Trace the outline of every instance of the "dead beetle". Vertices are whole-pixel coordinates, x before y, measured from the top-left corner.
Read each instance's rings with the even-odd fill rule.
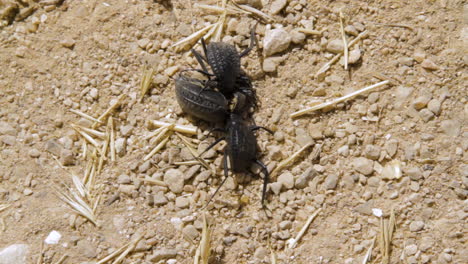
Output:
[[[211,198],[215,196],[220,187],[224,184],[228,176],[228,164],[227,159],[229,159],[230,168],[234,174],[235,173],[248,172],[252,163],[258,164],[262,169],[264,176],[263,181],[262,198],[261,202],[263,207],[265,206],[266,194],[266,190],[269,179],[269,174],[266,166],[261,161],[257,159],[257,145],[255,133],[253,132],[259,129],[263,129],[272,134],[274,133],[266,128],[258,126],[249,126],[246,120],[245,120],[239,115],[235,113],[231,113],[228,118],[224,129],[213,129],[215,130],[224,132],[224,136],[218,139],[209,146],[200,156],[205,152],[210,149],[222,140],[226,140],[227,144],[224,150],[224,155],[223,159],[225,179],[223,181]]]
[[[218,122],[224,122],[228,113],[228,102],[224,95],[221,93],[212,89],[204,89],[206,85],[206,81],[204,81],[182,75],[179,75],[175,80],[175,89],[177,101],[184,112],[206,121],[215,123]]]

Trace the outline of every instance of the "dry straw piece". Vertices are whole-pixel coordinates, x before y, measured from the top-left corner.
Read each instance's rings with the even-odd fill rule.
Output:
[[[58,189],[59,188],[54,187],[56,192],[57,193],[59,198],[63,200],[66,203],[77,213],[81,215],[87,219],[95,225],[98,226],[93,210],[91,208],[80,195],[68,187],[67,188],[69,192],[71,195],[65,193]]]
[[[173,124],[175,126],[170,129],[176,132],[185,133],[183,134],[197,135],[197,128],[192,126],[187,126],[183,125]],[[172,125],[171,123],[164,122],[162,121],[152,120],[151,123],[152,124],[157,127],[160,127]]]
[[[70,109],[70,111],[84,118],[97,123],[101,123],[103,122],[93,117],[79,111],[74,109]]]
[[[338,61],[339,59],[343,54],[344,53],[340,53],[336,55],[335,55],[332,59],[319,69],[315,75],[315,78],[319,78],[323,76],[325,72],[329,70],[331,66],[332,65]],[[354,39],[350,42],[349,42],[347,46],[348,50],[350,48],[362,38],[366,36],[367,36],[368,31],[363,31]]]
[[[382,264],[389,264],[390,262],[391,246],[393,235],[394,230],[396,226],[395,223],[395,216],[394,211],[392,208],[390,215],[389,221],[385,221],[383,217],[380,218],[380,229],[379,242],[380,250],[382,257]]]
[[[272,178],[276,176],[280,171],[289,165],[305,150],[309,147],[313,145],[313,142],[309,142],[288,158],[280,162],[276,168],[274,169],[273,170],[270,175],[271,175]]]
[[[180,134],[176,132],[176,135],[181,139],[184,144],[189,150],[193,157],[202,164],[205,168],[210,170],[210,168],[206,161],[202,158],[201,158],[199,153],[194,148],[191,144],[185,137]],[[214,172],[213,174],[215,174]]]
[[[343,19],[344,21],[344,16],[342,12],[339,13],[340,21],[340,29],[342,37],[343,43],[344,44],[343,46],[344,64],[344,69],[347,70],[348,68],[348,46],[346,36],[344,29],[344,24]]]
[[[310,216],[305,224],[295,238],[293,239],[288,240],[288,247],[291,249],[295,247],[298,242],[302,237],[308,228],[309,226],[322,209],[323,208],[319,208]]]
[[[376,237],[374,237],[374,238],[368,250],[367,250],[366,254],[363,259],[362,264],[366,264],[371,260],[372,256],[372,251],[375,243]]]
[[[334,100],[310,107],[290,114],[290,118],[295,118],[302,115],[315,111],[331,106],[335,105],[353,98],[361,94],[372,90],[385,85],[389,83],[389,82],[390,81],[386,80],[366,87],[346,95],[335,99]]]
[[[11,206],[11,204],[0,204],[0,211],[1,213],[4,209],[5,210]]]
[[[146,64],[143,69],[143,74],[140,85],[140,97],[139,101],[141,102],[151,86],[154,70],[153,68],[147,69]]]
[[[194,259],[194,264],[208,264],[209,259],[211,251],[211,227],[208,223],[205,214],[203,214],[203,225],[201,237],[200,244],[196,251],[196,253]]]
[[[127,255],[133,251],[138,243],[143,237],[142,235],[138,235],[134,240],[127,243],[96,263],[97,264],[102,264],[109,263],[112,259],[117,258],[111,263],[114,264],[118,264],[122,262]]]

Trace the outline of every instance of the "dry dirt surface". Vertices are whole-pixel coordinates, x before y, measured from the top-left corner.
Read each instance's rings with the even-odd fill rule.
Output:
[[[224,177],[222,168],[223,142],[205,155],[206,166],[195,160],[187,145],[201,152],[215,138],[205,137],[211,125],[191,118],[182,112],[175,99],[174,78],[180,70],[199,67],[188,46],[173,46],[176,42],[209,25],[220,21],[220,12],[200,8],[200,3],[221,7],[222,1],[169,0],[165,1],[119,0],[98,1],[0,0],[0,263],[95,263],[123,247],[113,259],[98,263],[193,263],[201,238],[205,214],[211,234],[209,263],[468,263],[467,233],[468,141],[467,118],[468,4],[463,0],[366,1],[250,0],[237,3],[262,11],[267,17],[233,11],[227,14],[220,39],[236,46],[239,51],[248,47],[250,29],[255,25],[259,45],[242,60],[242,67],[251,77],[262,104],[254,115],[256,124],[273,129],[274,135],[259,131],[257,137],[260,158],[271,171],[298,150],[304,149],[293,162],[275,172],[268,188],[268,211],[261,210],[262,174],[253,166],[252,172],[230,176],[208,207],[203,208]],[[293,118],[292,113],[383,81],[384,85],[334,105]],[[154,120],[197,128],[196,135],[168,131],[157,136]],[[294,248],[289,246],[314,212],[319,212]],[[348,44],[358,38],[349,49],[347,70],[342,55],[344,34]],[[141,100],[141,82],[145,72],[150,76],[149,89]],[[320,68],[336,56],[338,60],[327,70],[317,74]],[[67,201],[81,203],[81,210],[73,209]],[[54,229],[61,235],[44,241]],[[148,155],[159,144],[162,148],[153,155]]]

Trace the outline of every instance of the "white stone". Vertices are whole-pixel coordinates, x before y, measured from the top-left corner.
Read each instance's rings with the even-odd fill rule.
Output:
[[[29,251],[29,246],[25,244],[14,244],[0,250],[0,264],[13,264],[11,263],[20,264],[26,264],[28,251]]]
[[[291,37],[287,31],[285,29],[281,28],[271,30],[267,29],[265,33],[265,37],[263,40],[263,52],[266,57],[273,55],[273,54],[281,52],[285,50],[289,47],[291,41]]]

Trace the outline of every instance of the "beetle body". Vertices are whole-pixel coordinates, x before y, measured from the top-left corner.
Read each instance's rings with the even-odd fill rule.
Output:
[[[221,122],[225,121],[228,111],[228,102],[224,95],[221,93],[212,89],[204,89],[206,82],[197,79],[179,75],[175,81],[176,98],[180,106],[184,112],[193,116],[209,122]]]
[[[240,56],[235,47],[232,45],[222,42],[210,42],[206,47],[205,54],[207,61],[211,68],[218,84],[218,88],[224,93],[232,93],[235,89],[235,85],[237,77],[240,73]]]
[[[244,172],[248,171],[252,163],[256,160],[257,152],[257,145],[256,138],[251,128],[247,124],[239,115],[231,113],[226,125],[226,137],[227,145],[225,151],[225,153],[229,158],[230,163],[232,171],[237,173]]]
[[[228,158],[229,160],[230,168],[235,173],[243,173],[248,172],[252,163],[258,164],[262,169],[264,175],[263,179],[262,198],[262,206],[265,206],[266,194],[266,188],[269,181],[269,174],[267,168],[261,161],[257,159],[257,145],[256,138],[254,131],[262,128],[272,134],[273,132],[263,127],[255,126],[251,126],[243,119],[241,115],[235,113],[231,113],[226,122],[225,128],[220,131],[224,131],[225,135],[218,139],[207,148],[202,154],[213,147],[222,140],[226,140],[227,144],[224,150],[224,170],[225,178],[221,186],[228,177]],[[216,190],[212,197],[216,194]]]

